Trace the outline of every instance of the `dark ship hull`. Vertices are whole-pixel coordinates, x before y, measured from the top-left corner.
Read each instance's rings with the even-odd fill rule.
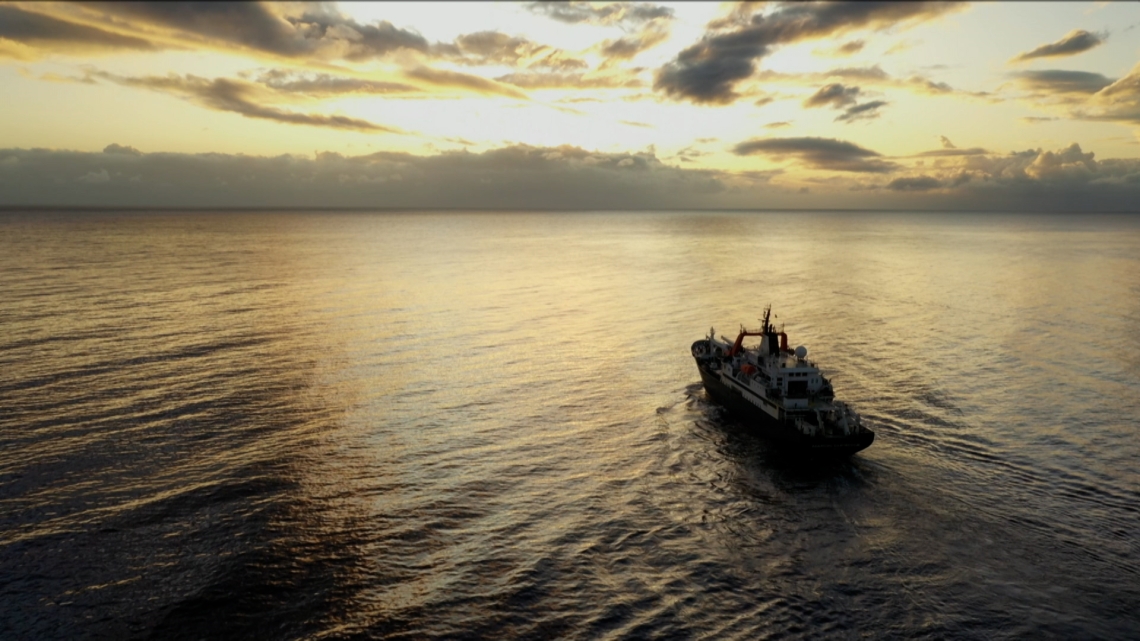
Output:
[[[718,373],[708,368],[705,363],[698,359],[697,363],[704,387],[710,398],[727,409],[735,416],[753,428],[755,432],[787,451],[817,457],[846,457],[868,447],[874,442],[874,433],[868,430],[846,436],[808,436],[796,429],[790,421],[773,417],[746,399],[742,391],[722,382]]]

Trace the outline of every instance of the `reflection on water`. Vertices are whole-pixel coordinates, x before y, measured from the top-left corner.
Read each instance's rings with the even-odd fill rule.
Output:
[[[1137,424],[1140,406],[1140,220],[1123,217],[868,214],[623,214],[37,213],[1,216],[0,327],[0,638],[242,638],[455,636],[556,637],[1124,637],[1140,635],[1140,565],[1133,533],[1140,530]],[[705,399],[687,346],[714,324],[725,335],[754,320],[768,302],[878,434],[873,447],[847,461],[810,468],[788,460]]]

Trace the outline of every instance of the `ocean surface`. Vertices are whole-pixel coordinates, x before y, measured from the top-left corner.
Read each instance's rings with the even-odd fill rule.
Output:
[[[643,639],[871,639],[1140,638],[1140,216],[827,212],[689,213],[0,212],[0,639]],[[754,326],[768,303],[796,346],[803,344],[878,437],[872,447],[843,462],[807,464],[788,459],[705,398],[688,346],[711,327],[732,338],[740,325]]]

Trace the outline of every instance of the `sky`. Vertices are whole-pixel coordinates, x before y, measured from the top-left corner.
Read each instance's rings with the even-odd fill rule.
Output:
[[[1140,2],[838,3],[497,2],[493,3],[113,3],[0,3],[0,206],[469,208],[474,209],[872,209],[1012,211],[1140,211]]]

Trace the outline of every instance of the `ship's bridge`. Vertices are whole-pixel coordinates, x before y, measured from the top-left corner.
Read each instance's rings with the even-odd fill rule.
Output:
[[[807,350],[802,346],[793,351],[784,348],[771,354],[765,339],[758,347],[745,349],[736,358],[732,368],[749,379],[751,384],[767,390],[772,394],[783,398],[787,409],[806,408],[813,397],[830,396],[830,383],[822,374],[814,362],[807,359]]]

